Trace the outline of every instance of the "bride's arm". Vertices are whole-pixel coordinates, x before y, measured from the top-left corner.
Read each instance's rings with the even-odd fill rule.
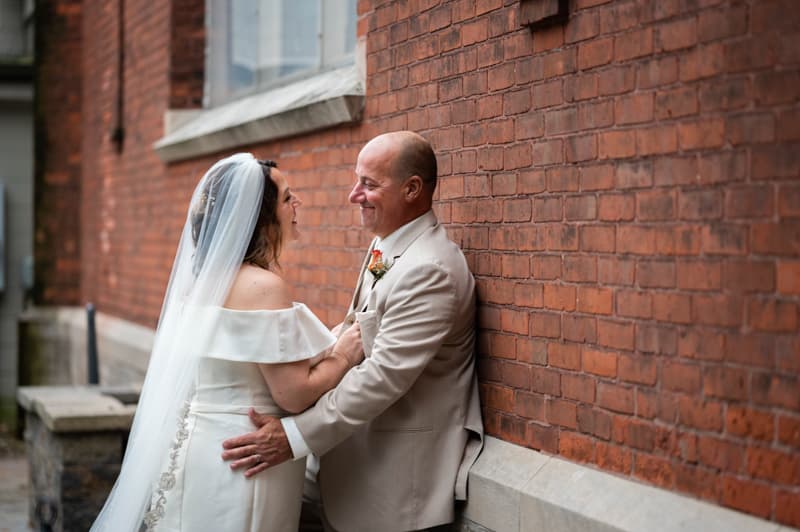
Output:
[[[339,339],[327,356],[318,361],[314,359],[282,364],[259,364],[259,368],[276,403],[285,410],[292,413],[301,412],[313,404],[323,393],[336,386],[347,371],[363,359],[359,328],[356,323],[340,335]],[[278,310],[292,307],[292,300],[288,284],[275,273],[245,264],[237,275],[224,307],[240,310]]]

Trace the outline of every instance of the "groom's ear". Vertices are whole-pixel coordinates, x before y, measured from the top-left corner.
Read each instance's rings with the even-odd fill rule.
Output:
[[[422,179],[418,175],[413,175],[407,179],[406,184],[405,182],[404,199],[408,202],[412,202],[416,200],[420,195],[422,191],[423,185]]]

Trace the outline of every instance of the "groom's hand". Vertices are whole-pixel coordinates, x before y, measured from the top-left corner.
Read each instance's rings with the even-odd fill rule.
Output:
[[[281,423],[279,419],[266,415],[258,414],[252,407],[249,412],[250,420],[258,427],[256,431],[226,440],[222,444],[225,450],[222,454],[223,460],[233,460],[229,466],[234,470],[246,468],[244,475],[250,477],[273,466],[277,465],[293,458],[293,455]]]

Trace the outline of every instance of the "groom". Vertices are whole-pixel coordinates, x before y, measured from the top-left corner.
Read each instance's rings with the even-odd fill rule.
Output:
[[[376,236],[366,257],[344,325],[359,321],[366,359],[307,411],[282,420],[251,414],[259,430],[224,442],[223,458],[252,475],[285,460],[313,454],[320,457],[318,485],[327,526],[342,532],[420,530],[451,522],[454,517],[454,499],[465,499],[467,474],[479,451],[483,435],[474,368],[474,282],[461,251],[449,239],[431,209],[437,178],[436,158],[430,144],[416,132],[404,131],[380,135],[368,142],[360,152],[356,164],[357,181],[348,200],[360,206],[362,225]]]

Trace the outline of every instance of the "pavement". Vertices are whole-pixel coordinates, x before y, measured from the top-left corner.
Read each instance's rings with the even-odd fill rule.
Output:
[[[0,532],[33,532],[28,522],[28,502],[30,479],[27,458],[24,451],[24,443],[0,429]]]

